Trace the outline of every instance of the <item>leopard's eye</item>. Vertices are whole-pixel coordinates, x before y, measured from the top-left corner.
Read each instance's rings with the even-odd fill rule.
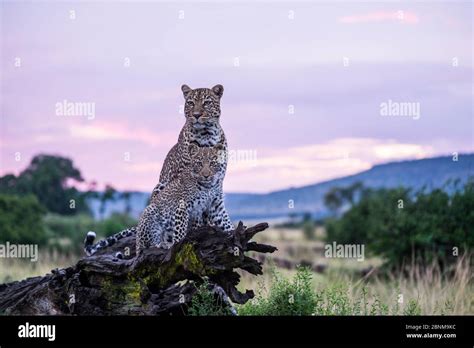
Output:
[[[210,106],[211,105],[211,101],[210,100],[206,100],[203,102],[203,106]]]
[[[200,171],[202,167],[201,163],[196,163],[193,168],[195,172],[199,172]]]
[[[192,107],[194,106],[194,102],[192,101],[187,101],[186,104],[187,106]]]

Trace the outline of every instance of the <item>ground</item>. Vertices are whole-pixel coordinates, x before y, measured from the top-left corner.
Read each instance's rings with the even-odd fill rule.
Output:
[[[284,277],[291,278],[297,271],[292,267],[303,261],[315,265],[326,265],[323,273],[313,272],[313,284],[316,292],[332,291],[339,288],[338,293],[344,292],[345,300],[354,302],[362,296],[364,291],[368,291],[368,301],[373,302],[377,300],[391,308],[395,308],[403,294],[403,301],[400,305],[400,312],[412,300],[418,304],[421,314],[474,314],[474,286],[470,280],[472,272],[471,267],[467,262],[458,264],[455,278],[448,279],[435,267],[422,271],[415,268],[407,277],[392,275],[385,277],[370,274],[367,278],[363,278],[362,271],[381,265],[382,260],[372,257],[367,258],[361,262],[345,259],[329,259],[324,257],[324,244],[322,240],[324,229],[318,227],[315,232],[315,240],[306,240],[301,230],[295,229],[271,228],[255,238],[258,242],[268,243],[277,246],[279,250],[268,257],[287,260],[293,269],[285,269],[276,267],[274,261],[268,259],[264,264],[264,275],[257,277],[241,272],[243,278],[238,288],[242,290],[247,289],[256,289],[260,296],[265,296],[271,287],[275,271]],[[32,262],[28,260],[8,259],[0,259],[0,284],[29,277],[49,273],[51,269],[64,267],[74,264],[80,256],[74,254],[64,255],[57,252],[42,252],[39,257],[39,262]]]

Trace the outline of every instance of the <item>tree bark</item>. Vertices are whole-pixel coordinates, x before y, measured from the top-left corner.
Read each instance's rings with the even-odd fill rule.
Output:
[[[185,239],[168,250],[153,248],[144,251],[135,258],[135,237],[128,237],[92,256],[81,259],[73,266],[62,269],[56,269],[46,276],[30,278],[20,281],[0,285],[0,313],[17,315],[183,315],[187,313],[193,295],[205,278],[217,290],[217,297],[228,297],[234,303],[243,304],[255,295],[252,290],[246,290],[244,294],[236,289],[241,277],[235,270],[242,269],[254,275],[262,275],[262,267],[260,262],[244,253],[250,251],[257,253],[270,253],[276,250],[275,247],[250,241],[255,234],[268,228],[268,224],[263,222],[247,229],[240,221],[237,228],[228,234],[209,226],[190,231]],[[115,257],[116,252],[120,252],[126,257],[122,259]]]

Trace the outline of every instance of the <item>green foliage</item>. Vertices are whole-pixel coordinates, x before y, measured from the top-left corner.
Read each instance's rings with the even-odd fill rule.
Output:
[[[317,291],[311,285],[312,275],[308,268],[299,268],[291,281],[276,275],[267,297],[261,290],[256,298],[239,307],[239,315],[262,316],[299,315],[373,315],[398,315],[400,310],[398,299],[394,297],[392,306],[382,302],[377,294],[372,294],[366,286],[358,290],[356,286],[352,288],[350,283],[335,283]],[[403,310],[403,315],[421,315],[421,308],[419,302],[411,298]],[[294,301],[289,301],[292,294]]]
[[[197,290],[192,299],[190,307],[188,309],[188,315],[193,316],[217,316],[232,315],[229,309],[224,307],[221,302],[209,289],[209,285],[208,281],[204,281],[201,285],[197,287]]]
[[[97,221],[88,215],[84,214],[73,216],[63,216],[56,214],[48,214],[44,220],[47,232],[50,237],[49,246],[65,252],[71,252],[78,253],[82,252],[84,238],[87,231],[94,231],[98,233],[98,238],[104,237],[118,232],[126,228],[136,225],[136,221],[128,216],[121,214],[113,214],[105,220]]]
[[[410,203],[409,190],[400,188],[390,190],[382,189],[375,191],[366,191],[358,203],[342,215],[341,219],[331,219],[327,221],[326,230],[327,228],[327,241],[335,241],[339,243],[356,244],[367,243],[371,231],[376,231],[382,229],[381,234],[390,233],[392,226],[397,220],[399,213],[404,210],[398,209],[398,200],[403,200],[405,207]]]
[[[387,261],[386,265],[392,267],[400,267],[404,264],[415,262],[427,264],[436,259],[441,265],[453,263],[457,259],[453,255],[453,247],[457,247],[460,253],[474,246],[474,234],[468,230],[474,225],[474,182],[469,181],[464,187],[451,195],[439,189],[427,193],[423,191],[411,194],[409,190],[403,188],[393,189],[365,190],[359,201],[350,209],[343,214],[341,218],[328,220],[326,225],[327,233],[327,242],[335,241],[339,243],[358,244],[365,244],[370,253],[381,256]]]
[[[22,244],[33,244],[44,245],[48,239],[44,229],[42,218],[46,211],[39,203],[36,197],[32,195],[27,195],[22,197],[10,195],[0,194],[0,240],[2,243],[6,242]]]
[[[327,207],[332,211],[336,213],[345,205],[353,206],[358,195],[363,191],[363,187],[362,183],[358,181],[352,184],[347,187],[333,187],[325,194],[324,198],[324,202]]]
[[[130,191],[123,191],[120,196],[125,202],[125,214],[130,215],[131,215],[132,208],[131,205],[131,198],[132,192]]]
[[[403,314],[406,315],[420,315],[421,313],[421,309],[417,301],[413,299],[411,299],[408,303],[404,310]]]
[[[292,213],[288,214],[288,219],[280,223],[275,223],[273,226],[276,228],[293,229],[298,230],[302,230],[310,226],[314,229],[315,227],[324,225],[324,221],[320,219],[315,219],[310,212],[306,212],[302,214]],[[310,232],[309,229],[307,230],[308,236],[312,234],[311,238],[316,238],[313,234],[314,230]]]
[[[315,224],[313,220],[312,219],[310,214],[305,214],[303,221],[302,227],[303,233],[306,239],[309,240],[314,240],[315,238]]]
[[[94,230],[97,226],[94,220],[90,216],[83,214],[72,216],[64,216],[56,214],[48,214],[44,220],[46,228],[50,237],[49,244],[50,247],[66,253],[69,252],[78,253],[82,252],[84,238],[86,233],[91,230]]]
[[[395,314],[397,313],[390,312],[388,304],[382,302],[377,294],[372,294],[367,287],[363,287],[360,291],[351,296],[348,284],[333,284],[325,289],[318,291],[317,296],[318,300],[315,312],[316,315],[362,315],[366,316],[371,315],[382,315]],[[393,303],[397,302],[395,298]],[[416,300],[414,303],[417,304]]]
[[[9,194],[22,195],[34,194],[39,201],[48,211],[66,215],[72,215],[80,212],[87,211],[84,195],[75,188],[68,186],[71,181],[82,182],[83,179],[79,170],[74,167],[71,159],[58,156],[44,155],[37,155],[32,160],[28,167],[17,176],[10,174],[4,176],[0,178],[0,192]]]
[[[103,218],[105,214],[105,210],[107,202],[110,201],[114,201],[117,197],[116,198],[116,193],[117,191],[110,185],[106,185],[104,192],[100,195],[100,200],[101,204],[99,210],[101,217]]]
[[[133,218],[126,214],[117,213],[113,213],[109,218],[102,220],[97,223],[97,230],[101,235],[108,236],[112,235],[122,230],[136,225],[137,223],[136,219]]]
[[[254,299],[239,308],[239,314],[244,315],[267,315],[271,316],[288,315],[313,315],[317,302],[317,298],[313,290],[312,281],[312,272],[307,268],[303,267],[299,267],[296,274],[292,280],[287,279],[274,272],[274,281],[266,298],[262,297]]]

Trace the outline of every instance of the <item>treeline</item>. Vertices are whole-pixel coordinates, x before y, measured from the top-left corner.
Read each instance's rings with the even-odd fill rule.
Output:
[[[368,253],[382,257],[390,268],[400,268],[404,265],[429,264],[434,261],[444,266],[454,263],[462,254],[470,252],[474,245],[474,181],[470,179],[462,186],[456,185],[456,190],[449,194],[440,188],[428,192],[424,189],[414,193],[408,188],[385,189],[369,189],[359,183],[343,188],[334,188],[326,194],[325,204],[333,210],[334,217],[326,221],[327,241],[348,244],[364,244]]]
[[[42,154],[35,156],[25,170],[18,175],[8,174],[0,178],[0,243],[8,242],[13,243],[31,243],[43,246],[47,245],[63,251],[72,251],[76,252],[81,249],[84,233],[90,230],[96,231],[103,235],[108,235],[135,224],[135,220],[128,216],[129,209],[123,214],[114,214],[108,218],[100,221],[95,221],[87,203],[88,199],[95,198],[99,199],[101,203],[99,210],[103,219],[107,202],[114,200],[118,194],[112,186],[108,185],[102,193],[95,190],[96,183],[92,182],[86,191],[79,191],[74,185],[85,182],[79,169],[75,167],[71,159],[62,157]],[[121,197],[126,200],[130,198],[130,192],[124,192]]]
[[[87,193],[80,192],[71,184],[83,182],[84,180],[79,170],[73,164],[72,160],[60,156],[42,155],[36,155],[25,169],[17,176],[10,174],[0,177],[0,193],[10,195],[21,196],[32,195],[36,197],[38,201],[47,211],[63,215],[73,215],[82,212],[89,212],[86,203]]]

